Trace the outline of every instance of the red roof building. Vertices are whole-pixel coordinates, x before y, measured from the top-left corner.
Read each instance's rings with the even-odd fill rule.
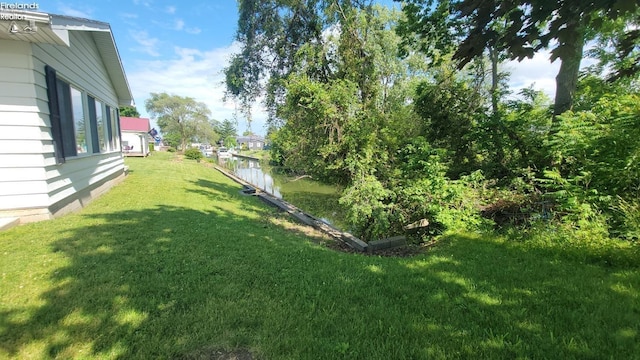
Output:
[[[120,127],[122,139],[122,150],[125,156],[148,156],[150,151],[149,146],[150,139],[149,132],[151,130],[149,118],[137,118],[120,116]]]
[[[151,130],[150,125],[150,120],[147,118],[141,118],[127,117],[121,116],[120,119],[121,131],[127,131],[142,132],[147,133]]]

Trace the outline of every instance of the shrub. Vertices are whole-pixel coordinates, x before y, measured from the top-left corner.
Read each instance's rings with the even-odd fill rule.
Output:
[[[203,156],[202,152],[198,149],[196,148],[188,148],[184,153],[185,158],[193,160],[200,160]]]
[[[176,149],[172,147],[170,147],[165,151],[173,153],[174,152],[176,152]]]
[[[357,176],[351,185],[346,188],[340,200],[341,205],[347,208],[346,220],[356,235],[367,241],[406,233],[405,226],[426,218],[430,223],[423,235],[435,235],[449,229],[478,229],[487,225],[487,220],[481,218],[479,210],[478,189],[485,181],[479,171],[455,181],[445,177],[446,167],[443,163],[439,150],[433,148],[422,138],[416,137],[399,150],[399,167],[397,176],[385,182],[372,174]]]

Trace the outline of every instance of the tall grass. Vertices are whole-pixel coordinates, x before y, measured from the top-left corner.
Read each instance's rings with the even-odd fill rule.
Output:
[[[640,272],[637,263],[602,264],[567,255],[541,241],[535,245],[505,237],[458,233],[445,236],[432,252],[413,258],[387,258],[335,252],[316,244],[312,239],[275,220],[274,211],[255,198],[242,195],[238,186],[200,162],[182,160],[170,154],[157,154],[151,157],[126,159],[132,171],[126,180],[81,212],[55,220],[26,225],[0,233],[0,358],[128,358],[200,358],[239,349],[263,359],[588,359],[640,359]]]

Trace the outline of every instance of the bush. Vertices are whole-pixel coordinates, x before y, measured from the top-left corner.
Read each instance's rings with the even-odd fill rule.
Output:
[[[174,152],[176,152],[176,149],[172,147],[170,147],[165,151],[173,153]]]
[[[339,203],[347,208],[346,221],[354,233],[366,241],[403,234],[408,235],[405,226],[426,218],[430,223],[428,229],[423,230],[423,235],[436,235],[448,229],[477,229],[486,227],[488,221],[481,218],[479,210],[478,188],[482,187],[485,181],[482,175],[479,171],[463,177],[459,180],[451,180],[444,175],[447,169],[443,162],[439,150],[432,148],[424,138],[416,137],[399,150],[398,173],[394,178],[386,182],[371,174],[358,176],[350,186],[346,188]]]
[[[202,152],[198,149],[196,148],[188,148],[184,153],[185,158],[193,160],[200,160],[203,156]]]

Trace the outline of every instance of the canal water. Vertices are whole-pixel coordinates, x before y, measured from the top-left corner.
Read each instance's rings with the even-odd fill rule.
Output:
[[[338,201],[340,197],[341,189],[335,186],[324,184],[307,177],[293,177],[278,173],[276,168],[269,166],[265,161],[239,156],[234,156],[230,159],[221,161],[219,164],[230,170],[237,176],[253,185],[261,190],[295,205],[306,212],[324,220],[333,225],[345,229],[344,214]]]

